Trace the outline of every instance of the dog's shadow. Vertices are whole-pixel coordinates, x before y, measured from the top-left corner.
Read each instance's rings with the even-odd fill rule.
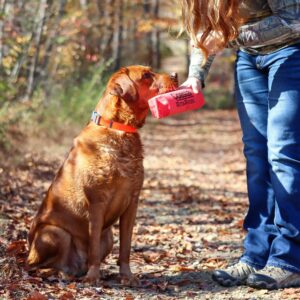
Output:
[[[146,272],[142,272],[135,275],[139,280],[139,286],[131,286],[123,284],[116,269],[112,270],[103,270],[100,283],[88,285],[82,282],[83,277],[79,278],[66,278],[62,279],[57,275],[57,271],[50,269],[45,270],[45,277],[43,276],[43,281],[50,284],[63,283],[64,285],[68,285],[72,283],[76,283],[77,288],[85,288],[89,287],[93,289],[102,287],[106,289],[118,291],[120,292],[125,291],[129,293],[131,292],[143,295],[146,294],[149,296],[161,295],[173,297],[178,297],[178,295],[183,295],[194,296],[198,294],[205,294],[209,292],[217,293],[227,288],[220,286],[213,281],[211,277],[211,272],[207,270],[203,270],[183,272],[178,272],[175,274],[163,274],[171,272],[168,269],[160,271]],[[35,277],[37,274],[29,274]]]
[[[159,272],[147,272],[136,275],[139,278],[140,284],[139,286],[125,286],[120,283],[119,277],[117,273],[112,273],[106,274],[103,278],[103,286],[115,289],[123,289],[130,290],[142,293],[152,294],[154,295],[161,294],[175,297],[176,295],[187,292],[192,293],[205,292],[212,291],[217,292],[225,289],[212,281],[211,276],[211,272],[206,270],[200,270],[198,271],[181,272],[173,275],[167,274],[163,274]]]

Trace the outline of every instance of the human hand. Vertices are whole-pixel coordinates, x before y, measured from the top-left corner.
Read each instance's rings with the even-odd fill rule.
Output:
[[[202,88],[202,86],[201,82],[198,78],[194,77],[189,77],[186,81],[182,83],[180,87],[185,87],[192,88],[192,89],[194,93],[198,93],[201,92]]]

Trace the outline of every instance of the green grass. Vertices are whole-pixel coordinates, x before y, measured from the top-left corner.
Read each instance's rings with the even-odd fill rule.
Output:
[[[65,81],[52,87],[51,96],[45,101],[45,92],[40,86],[30,101],[24,102],[0,99],[0,153],[17,154],[23,152],[19,145],[24,145],[32,137],[51,140],[57,142],[61,140],[63,135],[71,128],[82,128],[88,121],[92,112],[103,92],[110,74],[106,70],[107,65],[90,71],[89,76],[77,83]],[[206,101],[206,108],[211,109],[226,109],[234,107],[233,97],[230,91],[225,89],[208,87],[204,90],[204,94]]]
[[[104,90],[109,73],[107,75],[104,66],[93,71],[90,76],[78,83],[70,82],[64,82],[59,86],[55,86],[49,99],[45,102],[45,93],[42,88],[38,88],[30,101],[25,102],[15,101],[7,101],[1,100],[0,105],[0,152],[5,153],[18,151],[20,140],[25,143],[28,136],[33,135],[51,138],[60,134],[67,126],[80,125],[87,123],[94,108]]]
[[[92,75],[78,84],[72,83],[68,84],[57,90],[47,109],[44,110],[45,114],[44,115],[43,121],[47,121],[47,118],[53,119],[54,118],[63,123],[81,123],[88,120],[92,111],[96,105],[104,90],[108,76],[105,71],[104,66],[96,71],[93,72]],[[53,115],[49,117],[49,113]]]

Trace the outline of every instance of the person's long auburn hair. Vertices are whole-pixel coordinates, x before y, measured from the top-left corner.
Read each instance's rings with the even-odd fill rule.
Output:
[[[210,52],[205,46],[205,43],[212,34],[217,39],[218,49],[220,50],[226,47],[227,43],[237,37],[238,33],[238,29],[242,22],[242,19],[239,14],[239,8],[240,0],[180,0],[182,8],[182,17],[183,27],[190,37],[194,45],[202,50],[205,57],[204,64]],[[199,34],[201,34],[200,39]]]

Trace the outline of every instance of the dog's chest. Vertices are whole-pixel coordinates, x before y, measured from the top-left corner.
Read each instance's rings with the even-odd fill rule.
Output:
[[[117,173],[120,177],[129,178],[133,178],[140,177],[143,173],[143,163],[142,158],[132,157],[128,156],[130,157],[124,155],[123,157],[118,157],[116,160],[116,169]]]
[[[99,172],[106,176],[114,178],[115,177],[132,178],[141,177],[143,174],[143,150],[142,145],[139,139],[133,138],[128,138],[126,139],[113,139],[106,143],[102,143],[98,145],[98,151],[96,156],[98,167]]]

